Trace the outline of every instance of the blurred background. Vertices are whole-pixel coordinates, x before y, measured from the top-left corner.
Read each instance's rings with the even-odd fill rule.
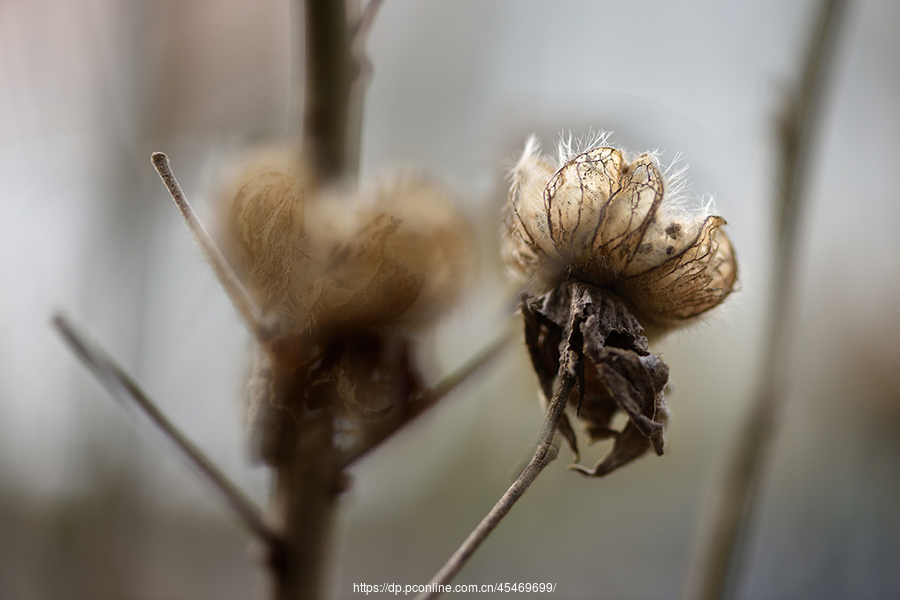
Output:
[[[237,1],[3,0],[0,4],[0,221],[0,432],[0,598],[265,598],[267,579],[249,535],[145,422],[116,403],[70,354],[48,323],[58,309],[95,332],[168,414],[261,504],[267,503],[268,475],[248,462],[241,406],[249,336],[206,264],[149,162],[151,151],[166,151],[188,196],[204,215],[227,162],[254,140],[284,133],[293,120],[291,8],[286,0]],[[479,276],[466,300],[423,342],[425,370],[436,382],[509,324],[516,289],[497,260],[498,213],[506,194],[504,175],[531,132],[551,151],[561,132],[613,131],[612,141],[632,151],[661,149],[664,162],[685,154],[694,195],[712,195],[737,250],[742,286],[720,313],[657,347],[671,367],[673,420],[664,457],[648,457],[601,481],[568,472],[564,450],[457,578],[456,583],[556,582],[556,598],[673,599],[681,594],[694,545],[757,383],[771,264],[777,164],[775,119],[798,69],[818,2],[762,2],[386,1],[367,43],[373,71],[364,114],[361,180],[370,183],[392,169],[415,166],[447,181],[468,214],[482,250]],[[890,173],[900,161],[900,4],[889,0],[857,0],[846,11],[811,163],[808,204],[800,229],[800,270],[794,285],[789,388],[740,586],[740,598],[900,598],[900,293],[900,201]],[[354,583],[424,584],[507,487],[530,448],[542,415],[525,351],[517,343],[498,363],[353,469],[354,486],[342,499],[331,578],[333,598],[351,597]],[[583,462],[593,464],[607,448],[588,449]]]

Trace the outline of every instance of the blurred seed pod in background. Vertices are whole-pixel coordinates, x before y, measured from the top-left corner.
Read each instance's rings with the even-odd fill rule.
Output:
[[[420,411],[427,387],[419,371],[415,333],[426,328],[461,296],[475,261],[469,230],[442,186],[424,177],[398,176],[369,191],[353,192],[342,189],[312,189],[295,154],[284,150],[252,156],[221,195],[218,244],[261,310],[265,329],[273,333],[254,356],[254,367],[249,386],[249,415],[256,454],[274,466],[284,460],[306,423],[323,409],[332,414],[335,443],[341,450],[338,465],[347,465]]]
[[[219,237],[224,253],[266,314],[283,322],[286,333],[305,333],[387,326],[422,327],[453,304],[461,294],[475,259],[468,228],[443,187],[426,177],[403,175],[392,178],[373,190],[356,193],[327,189],[312,195],[305,191],[304,177],[293,154],[283,151],[264,153],[252,158],[223,193]]]
[[[425,327],[458,299],[465,287],[475,260],[468,226],[455,209],[446,191],[434,181],[424,177],[401,175],[386,181],[373,190],[349,197],[322,198],[308,206],[309,246],[320,287],[315,294],[309,313],[319,327],[361,327],[398,326],[414,329]]]
[[[215,223],[215,237],[228,262],[237,273],[265,316],[299,313],[302,308],[294,305],[299,296],[295,289],[308,278],[310,267],[307,246],[305,223],[305,207],[307,199],[301,183],[300,161],[297,154],[286,148],[273,147],[258,150],[247,158],[231,173],[231,177],[217,194],[218,217]]]

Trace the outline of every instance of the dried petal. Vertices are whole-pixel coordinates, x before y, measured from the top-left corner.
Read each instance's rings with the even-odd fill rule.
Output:
[[[473,250],[468,227],[455,209],[445,190],[434,182],[423,178],[401,177],[380,188],[375,203],[400,223],[396,233],[389,238],[387,250],[390,256],[423,282],[416,301],[403,316],[403,323],[420,325],[451,306],[458,300],[467,283],[474,263]]]
[[[388,245],[400,226],[399,221],[382,212],[377,214],[353,236],[345,240],[330,240],[330,251],[324,255],[333,257],[326,263],[318,265],[321,271],[319,279],[321,288],[311,305],[309,319],[316,328],[352,330],[396,321],[418,299],[425,275],[411,273],[408,268],[391,256]]]
[[[611,148],[598,148],[580,155],[568,162],[549,180],[544,190],[545,213],[549,223],[549,237],[558,257],[568,263],[583,261],[586,252],[595,244],[601,242],[603,227],[609,227],[610,219],[617,218],[617,202],[610,202],[615,192],[621,188],[620,176],[622,157],[620,152]],[[614,234],[611,227],[608,234]]]
[[[686,320],[703,313],[719,305],[731,292],[735,286],[737,272],[734,252],[727,235],[719,229],[726,222],[721,217],[709,216],[700,226],[693,236],[684,236],[680,252],[673,251],[672,256],[657,266],[624,281],[621,286],[635,297],[642,294],[638,307],[653,322]]]
[[[355,327],[393,325],[422,326],[459,299],[472,263],[471,243],[464,222],[456,213],[442,189],[432,182],[422,179],[401,178],[379,189],[369,201],[361,200],[321,202],[311,207],[310,220],[321,226],[310,233],[311,253],[324,257],[321,267],[322,292],[311,307],[312,315],[320,325],[337,322],[342,328],[353,322]]]
[[[556,169],[547,161],[537,155],[536,141],[533,137],[528,140],[523,155],[512,172],[512,184],[508,201],[504,208],[502,216],[508,235],[504,236],[501,251],[507,263],[520,277],[527,278],[540,273],[545,274],[550,268],[546,266],[548,253],[558,262],[559,257],[550,239],[549,230],[550,226],[544,201],[544,188]]]

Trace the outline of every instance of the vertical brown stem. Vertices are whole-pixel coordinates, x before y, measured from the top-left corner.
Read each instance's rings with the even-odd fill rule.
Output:
[[[350,46],[350,31],[345,0],[305,0],[305,61],[306,69],[303,120],[303,152],[305,159],[309,161],[317,181],[323,183],[338,180],[348,175],[348,126],[352,77],[352,66]]]
[[[283,533],[280,545],[274,549],[273,558],[274,589],[273,598],[277,600],[314,599],[324,597],[324,589],[338,489],[335,468],[332,428],[332,415],[326,411],[316,419],[307,419],[285,440],[283,461],[276,465],[276,486],[273,501],[273,511],[281,523]]]
[[[291,412],[273,409],[277,430],[282,432],[276,441],[275,488],[271,514],[281,533],[281,539],[272,548],[273,599],[277,600],[316,599],[324,596],[324,584],[341,473],[337,463],[333,432],[333,411],[327,406],[310,415],[303,407]],[[348,157],[358,152],[348,152],[348,128],[352,81],[351,32],[348,20],[347,0],[303,0],[303,10],[295,12],[304,19],[302,52],[305,69],[305,83],[303,96],[301,150],[314,178],[308,193],[315,193],[315,187],[339,181],[356,173],[348,173]],[[278,405],[296,407],[303,396],[302,383],[290,376],[292,365],[276,364],[275,401]]]

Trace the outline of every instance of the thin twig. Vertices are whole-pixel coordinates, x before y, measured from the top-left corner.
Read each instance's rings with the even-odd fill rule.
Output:
[[[411,405],[400,421],[394,420],[386,422],[383,429],[375,430],[370,433],[365,447],[341,457],[338,462],[340,468],[346,468],[367,454],[438,403],[442,399],[446,397],[471,376],[486,367],[499,357],[502,352],[508,348],[515,333],[514,328],[510,327],[487,346],[472,357],[455,371],[439,382],[436,386],[425,392],[423,396]]]
[[[360,17],[353,31],[351,43],[351,47],[355,50],[361,51],[370,30],[373,24],[377,14],[383,4],[383,0],[370,0],[363,13]]]
[[[792,284],[796,274],[798,226],[804,217],[805,187],[825,84],[835,51],[839,27],[846,2],[842,0],[823,0],[809,43],[798,88],[780,125],[781,143],[779,205],[768,327],[763,347],[765,354],[761,370],[758,389],[748,417],[744,424],[734,458],[725,478],[700,574],[699,586],[695,597],[701,600],[715,600],[736,596],[739,566],[743,563],[760,486],[775,435],[776,425],[783,409],[787,379],[786,365],[792,329],[790,325]]]
[[[154,152],[151,158],[153,164],[166,186],[170,194],[210,265],[228,295],[256,339],[265,347],[269,341],[270,335],[261,324],[259,316],[260,312],[237,276],[211,237],[205,229],[187,200],[170,167],[167,156],[161,152]]]
[[[486,367],[504,351],[508,348],[511,341],[517,333],[514,328],[510,328],[490,344],[471,358],[453,373],[446,377],[430,390],[418,404],[417,415],[423,412],[451,393],[461,384],[476,372]]]
[[[575,378],[563,365],[559,373],[554,394],[540,430],[543,436],[530,462],[506,492],[448,560],[429,582],[424,593],[417,596],[415,600],[426,600],[435,598],[444,590],[444,586],[456,575],[547,465],[556,458],[557,450],[554,440],[557,428],[576,382]]]
[[[277,537],[265,523],[260,509],[207,457],[168,419],[132,378],[115,362],[113,358],[83,332],[79,332],[63,314],[56,314],[51,321],[76,355],[95,375],[111,394],[123,404],[134,403],[166,437],[186,460],[213,488],[244,524],[261,539],[269,544],[276,543]]]

